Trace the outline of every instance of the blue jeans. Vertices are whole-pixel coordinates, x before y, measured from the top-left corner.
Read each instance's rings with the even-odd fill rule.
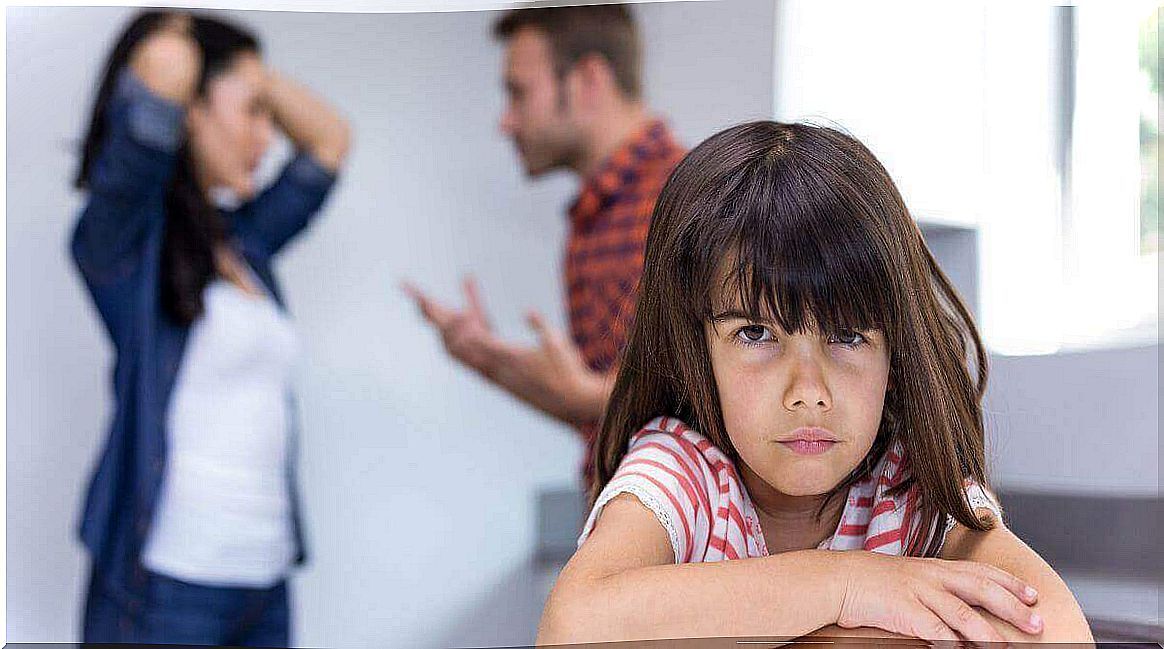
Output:
[[[130,597],[95,574],[91,580],[84,613],[83,642],[91,643],[191,644],[266,647],[289,647],[290,614],[287,583],[283,581],[272,587],[264,589],[203,586],[192,584],[151,572],[147,576],[144,599]]]

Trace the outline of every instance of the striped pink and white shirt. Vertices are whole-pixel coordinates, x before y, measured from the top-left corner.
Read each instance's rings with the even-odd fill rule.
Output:
[[[675,418],[660,417],[651,421],[630,439],[628,451],[612,479],[601,492],[583,528],[578,543],[579,547],[590,534],[603,506],[618,494],[630,493],[653,512],[669,536],[676,563],[707,562],[768,555],[756,512],[739,474],[729,457],[701,434]],[[843,513],[834,534],[820,544],[819,549],[844,550],[860,549],[893,555],[905,554],[903,544],[916,537],[922,519],[917,507],[915,489],[891,497],[887,491],[907,476],[902,445],[895,442],[869,476],[850,487]],[[1001,519],[999,505],[980,485],[967,480],[966,491],[971,508],[987,508]],[[943,537],[953,527],[954,519],[949,517],[942,532]]]

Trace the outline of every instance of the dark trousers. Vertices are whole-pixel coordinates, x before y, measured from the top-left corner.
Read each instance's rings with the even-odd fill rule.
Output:
[[[189,583],[147,571],[147,583],[142,597],[127,595],[95,573],[91,579],[84,613],[83,641],[89,643],[190,644],[265,647],[289,647],[290,618],[288,588],[285,580],[269,588],[208,587]]]

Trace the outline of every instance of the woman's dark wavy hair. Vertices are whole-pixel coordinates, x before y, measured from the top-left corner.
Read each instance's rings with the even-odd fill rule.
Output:
[[[890,349],[890,384],[877,437],[867,457],[827,495],[818,516],[830,501],[872,470],[895,439],[903,442],[910,477],[895,487],[897,494],[915,488],[923,523],[903,542],[907,555],[935,556],[940,545],[939,525],[947,514],[972,530],[990,529],[991,521],[976,518],[964,494],[964,479],[986,484],[981,400],[987,380],[987,356],[969,312],[933,258],[891,178],[873,154],[857,140],[829,127],[761,121],[734,126],[707,139],[684,158],[666,182],[653,213],[634,319],[621,365],[594,449],[597,477],[590,494],[592,504],[617,470],[632,435],[656,415],[678,415],[735,459],[739,459],[725,428],[705,335],[705,325],[732,295],[751,319],[761,322],[768,313],[786,332],[861,330],[883,330]]]
[[[179,151],[177,166],[166,196],[166,216],[162,260],[162,304],[167,313],[177,321],[189,325],[203,312],[202,292],[215,275],[214,248],[227,238],[226,224],[196,182],[194,162],[187,146],[183,144]],[[104,142],[108,129],[106,110],[113,96],[119,76],[129,63],[132,52],[141,41],[162,26],[175,13],[168,11],[151,10],[139,13],[124,30],[107,58],[94,101],[74,185],[80,189],[87,189],[92,166]],[[198,97],[205,97],[210,82],[232,66],[237,56],[244,53],[261,54],[261,47],[256,37],[240,27],[206,16],[192,15],[191,34],[201,50],[202,66],[196,89]]]

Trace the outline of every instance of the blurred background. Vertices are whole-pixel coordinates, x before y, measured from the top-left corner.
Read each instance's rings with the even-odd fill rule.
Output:
[[[866,142],[892,173],[942,265],[974,306],[993,361],[988,401],[988,455],[1012,528],[1061,572],[1103,638],[1160,639],[1161,533],[1159,414],[1159,8],[1149,3],[1077,6],[724,0],[635,4],[645,46],[645,95],[688,147],[730,124],[757,118],[808,119],[841,126]],[[503,106],[501,47],[488,34],[495,12],[345,13],[217,11],[259,33],[271,66],[287,71],[341,108],[354,126],[355,150],[319,222],[280,262],[281,283],[307,349],[298,391],[302,426],[300,468],[311,563],[292,580],[296,643],[305,646],[493,646],[531,643],[548,587],[572,548],[582,502],[576,478],[581,449],[573,431],[537,414],[455,365],[396,284],[412,277],[444,301],[458,301],[461,273],[476,274],[496,326],[506,338],[533,341],[520,316],[535,307],[565,327],[560,263],[574,181],[565,175],[528,183],[496,123]],[[67,253],[67,238],[82,200],[69,183],[102,57],[135,8],[9,7],[7,11],[7,454],[7,641],[76,641],[88,561],[74,532],[84,490],[110,414],[110,349]],[[265,167],[276,170],[283,145]]]

